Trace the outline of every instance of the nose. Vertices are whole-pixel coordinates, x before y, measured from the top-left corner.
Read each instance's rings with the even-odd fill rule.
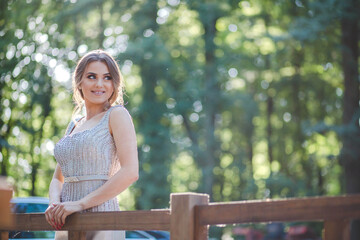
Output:
[[[100,77],[96,83],[96,87],[102,87],[103,85],[104,79],[101,78]]]

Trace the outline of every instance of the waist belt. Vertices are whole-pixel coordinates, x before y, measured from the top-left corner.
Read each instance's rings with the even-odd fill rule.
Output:
[[[98,180],[107,180],[110,178],[106,175],[86,175],[82,176],[77,176],[69,177],[65,177],[64,182],[68,183],[73,182],[87,181]]]

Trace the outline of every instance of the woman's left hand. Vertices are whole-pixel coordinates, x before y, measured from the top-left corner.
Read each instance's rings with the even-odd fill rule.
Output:
[[[53,218],[55,222],[57,225],[62,227],[65,223],[65,218],[75,212],[78,212],[83,210],[81,205],[78,201],[74,201],[72,202],[67,202],[57,203],[53,204],[52,212],[53,214]]]

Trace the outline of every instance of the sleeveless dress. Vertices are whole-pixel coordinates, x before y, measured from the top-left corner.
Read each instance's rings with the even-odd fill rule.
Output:
[[[56,160],[60,166],[63,175],[65,179],[62,189],[60,198],[60,202],[75,201],[79,200],[103,185],[105,182],[119,170],[120,164],[116,154],[116,148],[114,140],[109,131],[109,116],[112,110],[117,107],[122,107],[120,104],[109,108],[97,124],[92,128],[71,134],[75,126],[75,122],[71,121],[63,138],[55,145],[54,154]],[[86,234],[86,240],[108,239],[125,240],[125,231],[91,231]],[[120,211],[117,199],[113,198],[99,205],[83,211],[84,212],[113,211]],[[55,238],[57,240],[67,239],[67,231],[57,231]],[[77,124],[80,120],[75,120]]]

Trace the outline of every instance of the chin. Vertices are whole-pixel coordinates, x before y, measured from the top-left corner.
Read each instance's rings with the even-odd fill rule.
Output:
[[[85,100],[85,103],[96,105],[107,105],[105,104],[109,103],[107,99],[103,99],[105,100]]]

